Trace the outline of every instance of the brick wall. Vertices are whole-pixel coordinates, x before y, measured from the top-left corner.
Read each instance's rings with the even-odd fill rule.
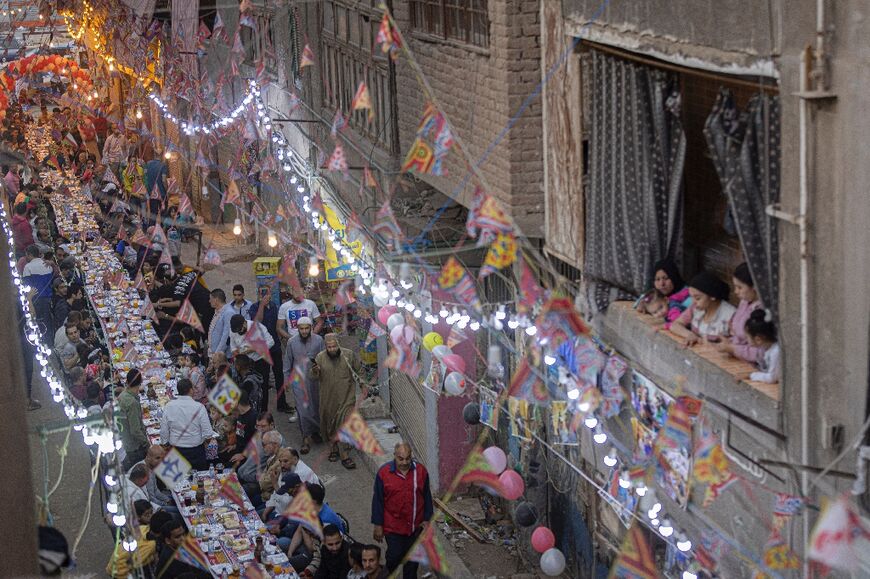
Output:
[[[496,139],[540,80],[539,3],[527,0],[489,0],[490,46],[484,49],[423,35],[411,29],[408,1],[394,3],[394,15],[438,102],[452,123],[459,139],[466,148],[469,156],[475,163]],[[508,134],[488,154],[480,170],[492,193],[504,203],[525,233],[539,237],[543,220],[541,103],[537,97],[518,119]],[[403,155],[413,141],[418,122],[427,98],[412,68],[404,59],[400,59],[397,68],[400,145]],[[467,205],[474,190],[473,184],[459,188],[466,171],[465,158],[454,148],[446,164],[448,176],[444,178],[426,177],[432,185]]]

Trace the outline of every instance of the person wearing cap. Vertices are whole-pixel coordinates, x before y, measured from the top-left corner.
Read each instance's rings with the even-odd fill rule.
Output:
[[[727,301],[731,290],[727,284],[711,273],[703,271],[692,278],[689,284],[689,291],[692,299],[692,303],[671,326],[670,331],[685,339],[686,346],[691,346],[699,343],[703,340],[711,342],[718,342],[728,337],[731,320],[737,309]]]
[[[320,422],[319,407],[320,389],[318,379],[312,376],[309,371],[313,360],[324,348],[324,340],[319,335],[312,333],[312,319],[305,316],[298,320],[297,327],[298,333],[287,342],[283,358],[284,380],[285,389],[290,384],[292,399],[300,403],[295,412],[291,412],[290,417],[291,423],[297,413],[303,441],[299,451],[303,454],[307,454],[315,437],[320,438]],[[303,380],[290,381],[295,371]]]
[[[265,503],[265,508],[261,516],[263,521],[275,528],[286,529],[286,521],[277,520],[285,511],[302,485],[302,481],[298,474],[291,472],[282,472],[279,483],[276,484],[276,489]],[[293,530],[295,532],[295,524]],[[291,532],[288,536],[292,536]],[[289,546],[289,539],[287,543]]]
[[[240,314],[234,314],[230,320],[230,349],[233,357],[243,354],[247,355],[252,362],[254,371],[261,377],[262,394],[260,407],[264,410],[268,410],[268,396],[270,368],[269,361],[264,358],[262,349],[255,349],[248,336],[251,327],[257,328],[253,334],[259,334],[259,338],[265,341],[266,350],[270,352],[274,344],[274,340],[264,325],[257,321],[250,321]]]
[[[135,464],[145,459],[150,444],[143,421],[142,409],[140,402],[139,393],[142,383],[142,376],[138,369],[133,368],[126,375],[126,387],[117,399],[119,408],[118,425],[119,434],[126,454],[122,467],[126,470]]]

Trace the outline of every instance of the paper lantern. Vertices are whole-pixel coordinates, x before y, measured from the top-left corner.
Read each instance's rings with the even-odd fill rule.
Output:
[[[439,360],[443,360],[444,356],[452,353],[451,349],[447,345],[440,345],[434,346],[432,350],[432,354]]]
[[[466,367],[464,359],[456,353],[451,353],[443,356],[441,359],[448,371],[455,372],[464,373]]]
[[[446,376],[444,383],[445,390],[448,394],[455,395],[460,395],[465,391],[466,385],[465,377],[460,372],[452,372]]]
[[[476,425],[480,423],[480,408],[478,403],[474,402],[469,402],[463,409],[463,418],[466,423],[470,425]]]
[[[382,326],[386,326],[391,315],[397,313],[398,308],[394,306],[387,305],[380,308],[377,315],[378,320]]]
[[[551,548],[542,555],[540,563],[541,569],[544,574],[548,576],[557,576],[561,575],[565,568],[566,562],[563,554],[558,548]]]
[[[516,508],[514,514],[514,518],[517,524],[522,527],[529,527],[533,525],[537,522],[538,514],[537,509],[530,502],[520,502]]]
[[[496,474],[501,474],[505,469],[507,465],[507,459],[503,450],[497,446],[490,446],[483,451],[483,455]]]
[[[503,497],[509,500],[515,500],[521,497],[524,491],[524,482],[521,476],[515,470],[509,469],[503,472],[499,477],[503,490]]]
[[[427,351],[432,352],[434,347],[444,344],[443,339],[439,333],[435,332],[429,332],[424,336],[423,341],[423,346]]]
[[[390,315],[387,321],[387,325],[388,331],[392,332],[393,329],[398,326],[404,324],[404,318],[403,314],[399,313],[394,313]]]
[[[413,342],[415,335],[414,328],[404,323],[401,323],[394,327],[390,332],[390,338],[393,344],[398,347],[408,346]],[[393,314],[397,316],[402,314]]]
[[[544,553],[555,546],[555,537],[551,530],[544,526],[538,526],[533,532],[531,536],[531,543],[534,550],[539,553]]]

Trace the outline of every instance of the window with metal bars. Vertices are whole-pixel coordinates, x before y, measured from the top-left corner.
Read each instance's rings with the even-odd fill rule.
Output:
[[[410,0],[411,27],[418,31],[484,48],[489,46],[489,24],[487,0]]]

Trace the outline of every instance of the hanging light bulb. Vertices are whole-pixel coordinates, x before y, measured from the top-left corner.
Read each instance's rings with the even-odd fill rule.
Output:
[[[312,256],[309,260],[309,264],[308,273],[311,278],[319,276],[320,272],[319,262],[316,256]]]
[[[604,444],[607,440],[607,435],[598,427],[595,431],[593,438],[594,442],[598,444]]]
[[[109,65],[109,72],[114,72],[114,66],[112,62],[110,62]]]
[[[692,543],[683,533],[679,533],[677,537],[677,541],[676,545],[678,549],[682,552],[688,552],[692,547]]]
[[[93,97],[94,99],[99,98],[99,94],[98,91],[95,90],[93,93]]]
[[[648,489],[645,484],[646,483],[640,482],[638,486],[635,488],[635,492],[636,492],[638,496],[643,497],[645,496],[648,490]]]
[[[625,489],[629,489],[631,486],[631,482],[629,476],[628,470],[624,468],[620,474],[618,483],[621,488]]]
[[[163,156],[166,160],[170,160],[171,159],[172,155],[171,151],[167,150],[166,150]]]
[[[590,415],[585,418],[584,423],[588,428],[592,429],[596,428],[597,425],[598,427],[598,420],[594,415]]]
[[[274,231],[269,229],[268,234],[268,245],[273,248],[277,246],[278,244],[278,240],[276,235]]]
[[[669,519],[663,519],[659,528],[659,531],[662,536],[666,538],[671,536],[674,533],[674,529]]]
[[[236,217],[234,221],[233,232],[237,236],[241,234],[242,230],[241,226],[241,222],[240,218]]]
[[[119,507],[115,493],[111,493],[109,500],[106,505],[106,509],[108,513],[115,514],[118,512]]]
[[[617,457],[617,452],[615,448],[612,448],[608,454],[602,459],[605,465],[611,468],[615,466],[618,462]]]
[[[112,518],[113,524],[118,527],[122,527],[126,524],[127,520],[125,514],[115,514]]]
[[[137,107],[135,114],[135,118],[138,119],[142,119],[143,113],[142,115],[142,111],[138,108]]]
[[[132,552],[136,550],[138,546],[137,541],[133,538],[128,539],[130,540],[125,539],[122,543],[122,545],[125,551]]]

